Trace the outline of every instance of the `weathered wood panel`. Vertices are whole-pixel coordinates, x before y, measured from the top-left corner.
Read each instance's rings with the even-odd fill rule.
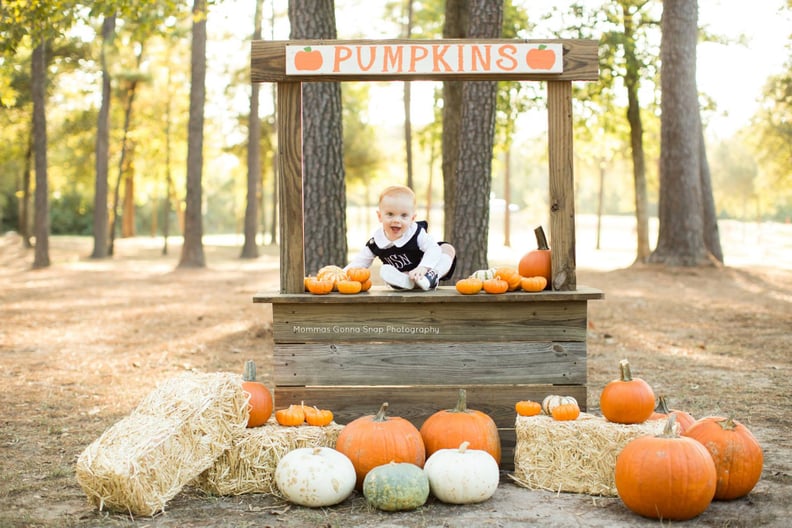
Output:
[[[278,304],[273,307],[273,330],[275,343],[364,342],[373,340],[398,341],[405,343],[478,340],[483,341],[584,341],[586,337],[586,302],[536,302],[492,305],[429,303],[411,304],[392,304],[386,303],[368,307],[364,310],[352,304],[328,306],[320,304]]]
[[[362,416],[375,414],[383,401],[389,402],[389,415],[402,417],[410,421],[419,429],[426,419],[438,410],[454,408],[459,388],[466,388],[468,408],[481,411],[492,417],[498,427],[502,446],[501,468],[505,470],[513,469],[516,436],[514,428],[516,417],[514,406],[516,402],[525,399],[540,401],[548,394],[557,394],[573,396],[578,400],[582,410],[586,409],[586,388],[581,386],[525,385],[473,385],[453,387],[410,386],[404,387],[276,387],[274,395],[275,407],[279,409],[294,403],[316,404],[334,411],[336,422],[342,425]]]
[[[335,76],[327,75],[296,75],[286,76],[286,58],[285,49],[287,44],[304,47],[329,44],[342,45],[413,44],[422,44],[433,45],[447,43],[470,43],[470,39],[444,39],[435,40],[331,40],[253,41],[251,45],[251,82],[276,82],[295,81],[300,82],[406,80],[410,81],[423,80],[443,81],[448,80],[510,80],[533,81],[562,80],[595,81],[599,79],[598,64],[598,42],[594,40],[548,39],[521,40],[517,42],[561,43],[563,47],[564,72],[549,74],[532,73],[510,74],[473,74],[455,73],[410,75],[406,74],[368,74]],[[499,44],[515,41],[507,39],[476,39],[476,43],[489,44]]]
[[[548,138],[549,160],[550,245],[552,252],[552,290],[570,291],[576,289],[575,229],[573,155],[573,129],[571,83],[565,82],[548,82]]]
[[[278,83],[277,103],[279,190],[280,234],[280,284],[282,293],[296,293],[304,291],[303,278],[305,274],[304,257],[304,226],[302,176],[302,104],[301,83]]]
[[[540,383],[563,384],[586,384],[586,342],[524,342],[494,343],[473,341],[456,343],[422,343],[412,344],[392,343],[286,344],[276,347],[273,360],[276,385],[448,385],[497,383],[502,384],[523,384]]]

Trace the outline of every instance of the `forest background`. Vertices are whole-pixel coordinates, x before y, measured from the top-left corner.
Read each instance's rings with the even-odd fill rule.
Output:
[[[792,217],[792,88],[792,57],[788,32],[791,2],[762,2],[765,18],[721,16],[732,2],[700,1],[699,77],[701,106],[718,218],[786,222]],[[105,50],[112,81],[110,113],[110,219],[113,237],[180,235],[186,195],[191,9],[183,3],[151,2],[132,19],[119,18],[112,46]],[[624,86],[623,53],[612,38],[623,34],[623,21],[612,18],[618,5],[640,10],[642,24],[633,36],[641,61],[641,100],[650,216],[657,211],[660,120],[659,59],[661,2],[540,2],[510,1],[504,17],[517,24],[517,38],[596,38],[614,52],[601,54],[602,82],[577,87],[585,97],[575,97],[575,144],[576,210],[582,214],[634,215],[635,205]],[[249,81],[249,47],[257,6],[261,11],[261,38],[288,39],[287,1],[226,1],[210,2],[207,18],[207,88],[203,151],[203,231],[208,234],[243,232],[247,194],[247,152],[251,88]],[[69,30],[52,39],[47,61],[48,189],[51,233],[90,235],[93,228],[96,138],[102,87],[102,16],[79,3],[70,5]],[[406,179],[403,83],[345,84],[343,90],[344,163],[349,223],[353,248],[374,219],[370,209],[379,186]],[[541,85],[523,84],[512,102],[517,114],[499,114],[492,174],[492,221],[502,223],[503,245],[510,247],[512,226],[524,226],[527,232],[546,220],[548,194],[543,92]],[[13,50],[4,48],[0,63],[0,219],[2,230],[17,230],[29,244],[34,194],[30,75],[31,43],[23,40]],[[413,83],[411,184],[416,188],[426,217],[441,226],[443,193],[440,175],[439,87],[435,83]],[[372,2],[341,0],[335,2],[338,38],[394,38],[403,36],[406,4],[413,8],[412,38],[438,38],[442,33],[442,2]],[[265,86],[260,93],[261,175],[258,190],[257,243],[268,244],[277,239],[273,154],[274,136],[273,93]],[[747,24],[751,26],[733,26],[735,18]]]

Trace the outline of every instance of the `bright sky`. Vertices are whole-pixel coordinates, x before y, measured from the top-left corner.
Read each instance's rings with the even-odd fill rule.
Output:
[[[768,76],[780,73],[791,55],[792,15],[781,10],[787,0],[758,0],[751,3],[750,10],[746,12],[746,4],[738,0],[699,0],[699,22],[711,32],[735,40],[744,35],[747,45],[702,43],[698,50],[698,89],[714,98],[722,113],[711,122],[710,131],[716,130],[721,135],[729,135],[747,123],[757,108],[757,101]],[[336,0],[336,22],[340,38],[395,38],[394,29],[382,20],[383,0]],[[394,83],[388,88],[378,83],[380,88],[372,91],[372,108],[378,112],[376,120],[397,123],[403,122],[401,99],[401,83]],[[413,83],[413,121],[417,123],[427,122],[432,116],[432,85],[428,83]],[[216,13],[232,23],[237,31],[249,31],[248,27],[242,28],[239,23],[252,17],[252,2],[248,0],[228,0],[221,11]],[[541,0],[523,0],[532,13],[543,13],[554,5],[561,8],[573,1]],[[269,37],[269,16],[274,2],[276,12],[286,14],[287,0],[265,0],[265,34]],[[275,31],[275,39],[288,39],[289,23],[282,17]],[[540,39],[552,33],[552,29],[541,28]],[[393,108],[393,113],[382,115],[382,108]],[[583,0],[599,6],[603,0]]]

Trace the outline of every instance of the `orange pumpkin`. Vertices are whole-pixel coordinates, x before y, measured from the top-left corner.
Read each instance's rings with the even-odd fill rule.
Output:
[[[525,277],[543,276],[547,281],[547,285],[551,284],[552,267],[551,262],[551,251],[549,247],[542,227],[540,226],[534,230],[537,242],[537,249],[527,252],[520,260],[518,266],[518,274]]]
[[[273,401],[272,394],[266,386],[256,381],[256,369],[255,364],[251,359],[245,362],[245,368],[243,378],[242,388],[249,396],[248,404],[249,414],[247,427],[257,427],[263,425],[268,421],[272,414],[273,408]]]
[[[333,280],[333,289],[335,289],[335,283],[338,281],[347,279],[347,274],[341,267],[333,265],[328,265],[319,269],[316,276],[319,280]]]
[[[609,382],[604,388],[600,397],[600,408],[604,417],[611,422],[623,424],[636,424],[645,422],[654,411],[655,401],[655,395],[650,385],[641,378],[633,378],[628,360],[624,359],[620,361],[620,378]]]
[[[669,409],[665,397],[661,395],[658,398],[658,402],[654,412],[650,415],[649,420],[654,420],[667,419],[672,414],[676,415],[676,422],[678,425],[679,433],[682,434],[694,424],[695,418],[689,413],[685,411]]]
[[[346,280],[342,280],[336,281],[336,288],[340,294],[356,294],[360,292],[362,288],[362,283],[355,280]]]
[[[497,427],[494,421],[489,415],[477,410],[468,409],[466,403],[466,389],[459,389],[456,407],[452,409],[439,411],[427,418],[419,431],[425,444],[427,458],[440,449],[456,449],[463,442],[469,442],[469,449],[487,450],[499,464],[501,459],[501,444]]]
[[[556,406],[552,409],[551,414],[553,418],[558,421],[569,421],[577,419],[580,414],[579,406],[575,403],[564,403]]]
[[[483,286],[483,282],[481,279],[470,277],[471,278],[462,279],[458,280],[455,285],[456,289],[459,293],[467,295],[476,294],[480,292]]]
[[[305,421],[304,405],[291,404],[286,408],[278,410],[275,413],[276,420],[280,425],[287,426],[301,426]]]
[[[486,293],[495,294],[501,294],[507,292],[510,284],[506,281],[497,277],[489,279],[483,281],[483,288]]]
[[[514,291],[519,288],[520,289],[522,276],[518,272],[516,268],[505,266],[496,268],[495,272],[495,276],[500,278],[508,282],[509,286],[507,291]]]
[[[713,416],[700,419],[685,432],[683,436],[691,438],[701,443],[710,453],[715,463],[717,474],[717,484],[714,498],[721,500],[731,500],[745,496],[754,488],[761,476],[763,465],[763,453],[762,448],[749,429],[735,419]]]
[[[536,276],[532,277],[521,277],[521,286],[522,290],[529,292],[538,292],[542,291],[546,288],[547,284],[547,278],[540,276]]]
[[[308,425],[317,426],[326,426],[333,422],[334,416],[331,410],[321,409],[315,406],[312,407],[304,406],[305,421]]]
[[[322,280],[316,277],[310,277],[305,280],[305,285],[307,289],[310,293],[318,295],[328,294],[333,291],[334,284],[334,280]]]
[[[366,282],[370,277],[370,269],[362,267],[354,267],[346,270],[346,276],[349,280],[356,281],[362,283]]]
[[[538,415],[542,413],[542,408],[540,403],[535,401],[529,400],[524,400],[522,401],[518,401],[515,405],[515,409],[518,415],[523,416],[534,416]]]
[[[336,442],[336,450],[344,454],[352,461],[357,477],[357,489],[362,489],[363,480],[368,472],[375,467],[392,462],[408,462],[423,468],[426,457],[424,444],[419,430],[409,421],[403,418],[387,416],[388,403],[384,402],[376,415],[369,415],[358,418],[347,424],[341,431]]]
[[[370,278],[365,281],[361,283],[361,292],[365,292],[369,290],[371,288],[372,284],[372,280]]]
[[[658,436],[642,436],[627,443],[618,456],[615,465],[615,483],[619,496],[627,507],[634,512],[645,517],[666,520],[686,520],[697,516],[709,507],[716,490],[716,469],[712,457],[702,445],[693,439],[676,435],[673,429],[675,418],[672,414],[667,423],[664,432]]]

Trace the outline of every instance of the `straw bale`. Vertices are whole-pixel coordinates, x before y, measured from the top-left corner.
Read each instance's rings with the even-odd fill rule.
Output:
[[[270,494],[283,497],[275,482],[274,475],[278,463],[285,454],[294,449],[306,447],[335,447],[337,438],[343,427],[334,422],[324,427],[304,425],[296,427],[281,426],[272,418],[268,423],[259,427],[246,429],[235,437],[234,446],[217,459],[212,467],[203,472],[192,484],[209,494],[216,495],[238,495],[248,493],[257,493]]]
[[[125,511],[135,515],[151,516],[164,509],[167,502],[187,484],[207,468],[232,445],[233,438],[245,428],[248,416],[247,395],[242,389],[242,379],[238,375],[218,373],[210,374],[187,373],[166,381],[144,398],[132,413],[112,426],[84,450],[77,460],[76,471],[77,480],[91,503],[101,510]]]
[[[617,456],[628,442],[638,437],[662,433],[666,420],[659,420],[633,425],[626,425],[611,423],[601,417],[582,412],[576,421],[557,421],[546,415],[527,417],[517,416],[516,425],[515,471],[511,477],[517,484],[530,489],[584,493],[593,495],[618,496],[615,484],[615,465]]]

